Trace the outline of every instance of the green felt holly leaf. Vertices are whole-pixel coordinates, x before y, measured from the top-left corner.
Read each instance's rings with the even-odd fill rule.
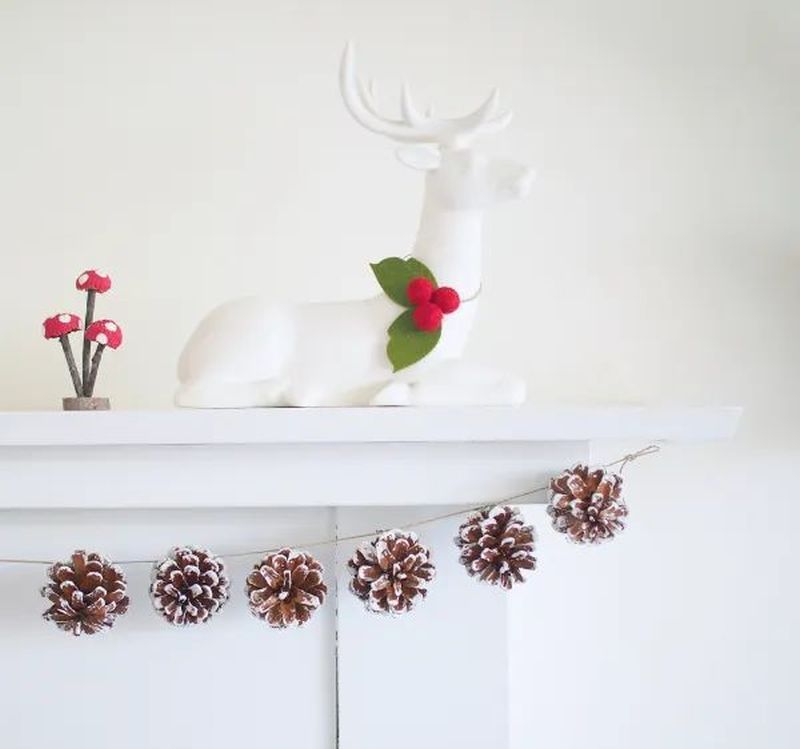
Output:
[[[417,330],[412,318],[413,310],[409,309],[399,315],[388,329],[389,339],[387,346],[387,354],[395,372],[403,369],[419,361],[434,349],[441,337],[441,328],[430,332]]]
[[[417,277],[426,277],[435,287],[438,285],[434,276],[425,264],[414,258],[407,258],[391,257],[371,265],[374,274],[381,287],[390,299],[399,305],[407,308],[411,306],[407,297],[407,288],[410,281]]]

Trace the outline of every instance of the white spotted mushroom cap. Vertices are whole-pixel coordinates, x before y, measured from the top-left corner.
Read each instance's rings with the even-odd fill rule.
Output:
[[[95,321],[89,325],[85,333],[85,339],[116,350],[122,343],[122,331],[118,324],[111,320],[105,319]]]

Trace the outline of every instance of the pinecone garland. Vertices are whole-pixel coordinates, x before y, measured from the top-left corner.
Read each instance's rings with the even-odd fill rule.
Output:
[[[556,530],[566,534],[571,541],[584,544],[596,544],[611,538],[624,529],[624,519],[629,513],[622,497],[622,477],[599,468],[591,471],[584,465],[579,464],[565,471],[558,477],[550,480],[550,500],[547,511]]]
[[[206,550],[193,547],[175,547],[165,559],[155,565],[150,590],[151,599],[157,611],[170,623],[177,626],[191,625],[205,622],[225,604],[229,597],[229,584],[223,560]]]
[[[455,542],[461,550],[460,560],[470,576],[475,576],[480,580],[510,590],[515,582],[526,582],[522,570],[533,570],[536,566],[536,560],[533,553],[535,540],[533,526],[525,524],[518,510],[508,506],[499,506],[470,514],[460,527]]]
[[[416,534],[399,530],[384,532],[369,544],[356,550],[348,565],[352,577],[350,585],[351,591],[364,602],[368,610],[378,613],[401,614],[409,611],[427,595],[428,583],[435,577],[435,568],[430,559],[430,551],[418,541]]]
[[[116,619],[127,611],[129,599],[126,593],[126,581],[123,572],[100,555],[83,551],[75,551],[68,562],[54,564],[47,570],[51,582],[40,591],[52,604],[43,614],[44,619],[54,622],[59,628],[76,636],[83,634],[91,635],[112,627]]]
[[[247,579],[246,590],[251,612],[271,626],[277,628],[285,628],[305,624],[317,608],[321,606],[327,593],[327,587],[323,581],[323,566],[309,554],[285,548],[266,556],[256,565]]]

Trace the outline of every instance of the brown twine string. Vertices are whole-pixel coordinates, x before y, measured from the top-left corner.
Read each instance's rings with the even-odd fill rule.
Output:
[[[432,516],[413,522],[401,524],[402,528],[414,528],[429,525],[443,520],[491,509],[496,506],[506,504],[531,504],[526,499],[547,490],[550,485],[545,485],[504,497],[492,502]],[[323,539],[306,543],[286,544],[266,549],[220,554],[224,558],[238,558],[252,556],[262,556],[279,551],[284,548],[312,548],[372,538],[383,533],[386,529],[374,529],[368,532],[333,538]],[[620,475],[626,466],[640,458],[658,453],[662,448],[656,444],[651,444],[634,452],[629,453],[614,461],[602,465],[603,469],[618,466]],[[54,565],[53,561],[26,559],[0,558],[0,564],[9,564]],[[114,562],[119,565],[156,564],[160,560],[152,559],[134,559]]]

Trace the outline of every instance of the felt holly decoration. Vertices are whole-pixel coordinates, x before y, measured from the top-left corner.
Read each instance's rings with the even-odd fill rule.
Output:
[[[387,354],[395,373],[417,362],[433,350],[440,339],[443,316],[455,312],[460,305],[460,297],[455,289],[448,287],[439,287],[433,273],[421,262],[414,258],[390,257],[370,266],[382,289],[391,300],[407,309],[397,317],[388,330]]]
[[[460,296],[452,287],[442,287],[436,288],[426,277],[412,278],[408,285],[406,295],[409,301],[414,307],[412,319],[417,329],[427,332],[436,331],[441,325],[443,314],[449,314],[457,310],[460,305]]]

